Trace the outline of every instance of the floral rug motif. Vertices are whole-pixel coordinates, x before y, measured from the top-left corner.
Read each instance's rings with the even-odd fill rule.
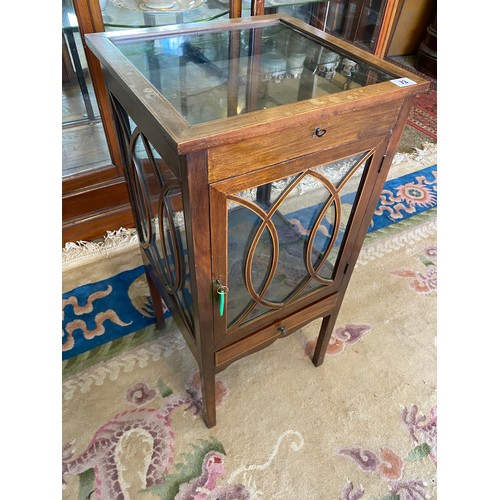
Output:
[[[200,380],[196,364],[179,331],[159,332],[147,341],[107,359],[90,363],[76,371],[63,371],[63,435],[62,466],[63,500],[82,498],[110,500],[251,499],[270,500],[287,498],[406,500],[436,499],[437,430],[435,329],[436,315],[436,293],[423,293],[393,270],[419,271],[436,265],[436,237],[431,231],[408,245],[395,245],[392,251],[356,267],[322,367],[315,368],[310,359],[320,327],[317,320],[293,335],[235,363],[217,375],[217,427],[208,430],[201,419]],[[400,238],[396,231],[385,240]],[[367,245],[378,245],[377,239]]]
[[[413,448],[404,456],[385,445],[377,451],[356,446],[339,450],[337,454],[347,456],[357,465],[360,470],[367,474],[374,474],[381,480],[389,483],[389,494],[384,496],[381,500],[415,500],[428,498],[428,485],[424,479],[419,477],[413,477],[405,479],[405,468],[406,464],[430,458],[437,466],[437,406],[432,406],[429,417],[422,414],[415,404],[409,409],[403,407],[401,414],[402,423],[406,428],[412,442]],[[350,500],[363,498],[365,493],[363,486],[355,487],[350,480],[344,487],[341,494],[341,500]]]
[[[433,246],[423,249],[423,254],[419,256],[421,262],[425,267],[423,272],[409,269],[395,270],[390,273],[395,276],[408,279],[408,286],[418,293],[429,294],[437,292],[437,267],[436,263],[437,257],[437,248]]]
[[[437,206],[437,164],[418,171],[395,179],[387,181],[381,194],[378,205],[374,214],[369,231],[376,230]]]

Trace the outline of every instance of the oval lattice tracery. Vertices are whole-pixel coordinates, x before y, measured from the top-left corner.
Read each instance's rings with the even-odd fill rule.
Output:
[[[174,294],[179,290],[183,273],[182,266],[182,259],[180,253],[180,246],[170,204],[170,198],[175,190],[180,195],[180,187],[176,184],[170,184],[168,183],[163,186],[159,201],[159,223],[161,246],[164,259],[164,266],[166,278],[166,288],[169,294]]]
[[[132,134],[129,147],[130,152],[131,170],[130,168],[131,182],[133,191],[132,195],[135,199],[135,204],[137,212],[137,217],[138,225],[137,229],[140,243],[143,248],[148,248],[151,242],[152,237],[151,210],[148,193],[144,177],[144,173],[136,153],[136,148],[141,134],[137,127]]]
[[[239,249],[234,256],[241,260],[231,261],[231,280],[242,280],[241,285],[247,290],[249,303],[241,293],[237,299],[232,295],[233,300],[239,304],[239,311],[234,310],[227,318],[231,330],[248,320],[258,317],[270,310],[280,309],[302,295],[324,286],[333,285],[339,253],[352,212],[354,202],[347,202],[344,210],[340,192],[343,188],[351,189],[350,180],[371,157],[374,151],[368,151],[334,163],[306,170],[296,175],[256,188],[251,188],[236,194],[226,194],[230,210],[247,210],[247,215],[234,215],[235,225],[239,216],[247,221],[241,233],[244,237],[243,242],[231,242]],[[233,266],[240,261],[242,277],[232,277],[234,272],[239,273]],[[362,174],[353,182],[355,191],[361,180]],[[337,164],[342,171],[341,176],[335,169]],[[330,179],[327,175],[332,172],[336,175]],[[303,193],[308,201],[304,205]],[[267,198],[261,193],[268,193]],[[298,215],[305,210],[306,214]]]

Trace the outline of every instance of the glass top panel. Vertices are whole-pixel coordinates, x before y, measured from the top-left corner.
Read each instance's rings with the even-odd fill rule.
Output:
[[[256,28],[190,33],[137,40],[118,40],[114,42],[123,55],[151,82],[190,124],[197,124],[264,109],[324,96],[393,79],[396,75],[389,75],[348,54],[334,50],[305,35],[301,31],[282,23]]]

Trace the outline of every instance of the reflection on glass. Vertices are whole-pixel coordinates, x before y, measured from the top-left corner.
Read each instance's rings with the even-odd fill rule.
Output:
[[[229,0],[224,0],[110,0],[103,10],[103,20],[107,31],[115,29],[128,28],[136,28],[169,25],[212,20],[227,15],[229,11]]]
[[[193,302],[190,283],[190,277],[184,215],[182,202],[181,189],[179,185],[168,185],[164,186],[163,192],[160,234],[162,252],[161,257],[161,267],[167,291],[173,295],[179,304],[183,321],[194,336],[193,309]]]
[[[267,108],[283,105],[388,80],[395,77],[378,70],[361,61],[353,61],[343,53],[334,51],[287,25],[280,23],[266,27],[220,32],[201,32],[137,40],[115,40],[116,46],[165,97],[189,123],[196,124]]]
[[[179,306],[183,320],[189,330],[193,333],[193,303],[192,299],[183,207],[180,186],[166,163],[145,137],[136,130],[132,135],[132,164],[131,175],[132,195],[135,199],[137,226],[139,238],[157,275],[163,282],[165,288]]]
[[[354,211],[357,191],[370,157],[369,153],[362,153],[318,167],[270,184],[253,188],[228,196],[228,285],[230,290],[227,313],[228,325],[234,326],[280,308],[305,294],[333,283],[340,251]]]
[[[110,164],[110,158],[107,144],[99,114],[99,110],[89,73],[75,12],[71,0],[63,0],[62,19],[62,128],[62,155],[63,177],[81,173]]]
[[[333,0],[327,3],[327,12],[326,19],[324,23],[326,32],[338,35],[361,46],[365,49],[373,52],[376,45],[387,0]]]

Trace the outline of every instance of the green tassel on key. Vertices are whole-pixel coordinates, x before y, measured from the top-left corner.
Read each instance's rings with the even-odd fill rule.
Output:
[[[219,296],[220,294],[220,299],[219,310],[220,316],[222,316],[224,315],[225,297],[225,293],[223,289],[221,287],[218,291]]]
[[[220,281],[220,279],[216,279],[215,283],[217,287],[217,293],[218,293],[220,297],[219,302],[219,313],[221,317],[224,315],[225,301],[225,296],[226,294],[229,290],[227,286],[223,285]]]

